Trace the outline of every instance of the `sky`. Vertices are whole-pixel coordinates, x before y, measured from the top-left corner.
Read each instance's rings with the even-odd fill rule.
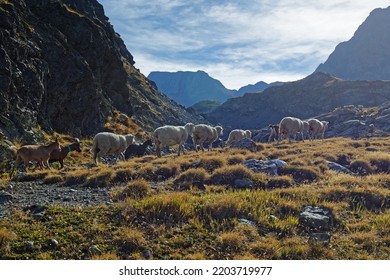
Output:
[[[230,1],[226,0],[97,0],[102,4],[111,24],[120,35],[135,60],[135,66],[146,76],[152,71],[166,71],[170,72],[203,70],[212,77],[219,80],[229,89],[238,89],[243,86],[263,81],[269,83],[277,81],[285,82],[299,80],[313,73],[319,64],[324,62],[339,43],[349,40],[374,8],[385,8],[390,5],[388,0],[243,0]]]

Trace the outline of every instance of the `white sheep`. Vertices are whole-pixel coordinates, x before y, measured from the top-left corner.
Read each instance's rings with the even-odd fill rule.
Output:
[[[106,132],[102,132],[95,135],[93,139],[93,143],[91,151],[93,152],[93,158],[96,165],[97,161],[97,158],[107,155],[118,155],[123,160],[125,159],[124,154],[128,146],[134,143],[134,136],[131,134],[123,135],[119,135],[114,133]]]
[[[280,142],[286,136],[288,139],[291,144],[291,140],[290,135],[294,136],[294,140],[296,140],[296,134],[300,134],[302,141],[304,142],[303,134],[303,130],[304,126],[303,122],[301,119],[293,117],[285,117],[280,121],[279,126],[279,135],[278,142]]]
[[[179,157],[181,150],[184,154],[184,144],[187,140],[188,136],[192,134],[194,128],[194,124],[188,123],[184,126],[175,126],[167,125],[157,128],[154,132],[154,139],[156,147],[156,153],[158,157],[161,157],[161,148],[175,145],[179,145],[178,152]]]
[[[232,142],[241,140],[246,138],[251,139],[252,136],[251,131],[247,130],[237,129],[233,129],[229,134],[228,141],[227,139],[226,145],[230,145]]]
[[[307,134],[309,133],[309,122],[307,120],[303,120],[303,133],[304,131],[306,135]]]
[[[320,135],[321,135],[322,140],[324,139],[324,135],[325,131],[328,126],[329,122],[325,121],[320,121],[317,119],[310,119],[309,121],[308,119],[309,127],[309,139],[312,140],[316,138]]]
[[[212,143],[216,141],[219,137],[223,135],[223,129],[221,126],[217,126],[213,127],[209,125],[203,124],[197,124],[199,125],[195,125],[192,136],[193,144],[196,151],[198,151],[198,144],[202,150],[203,152],[204,150],[203,144],[207,143],[209,152],[212,148]]]

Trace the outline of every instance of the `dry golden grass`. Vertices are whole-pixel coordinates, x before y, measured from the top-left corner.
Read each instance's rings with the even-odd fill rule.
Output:
[[[91,140],[82,140],[84,153],[73,153],[69,159],[69,165],[63,171],[63,184],[70,185],[100,186],[108,189],[115,204],[109,208],[78,209],[76,215],[67,208],[49,208],[55,220],[44,223],[33,220],[24,214],[12,214],[12,221],[0,221],[0,227],[25,238],[43,235],[48,231],[57,233],[63,240],[65,256],[43,249],[36,252],[21,252],[21,241],[9,239],[5,257],[47,259],[73,256],[71,245],[86,246],[86,239],[99,240],[103,254],[91,257],[95,259],[144,259],[142,251],[146,249],[153,252],[153,258],[188,259],[387,259],[390,255],[390,173],[390,138],[378,138],[359,140],[336,138],[302,143],[262,144],[263,150],[255,152],[237,149],[216,149],[210,152],[189,152],[179,157],[174,153],[160,158],[150,155],[109,166],[102,165],[88,169],[82,165],[91,162],[91,154],[87,151]],[[329,208],[335,218],[329,246],[310,242],[308,235],[299,225],[299,214],[306,205],[316,205]],[[284,160],[289,164],[280,170],[280,176],[270,176],[247,169],[242,163],[248,159],[276,159]],[[32,179],[40,178],[48,183],[60,181],[60,172],[41,172],[31,172]],[[346,166],[359,175],[350,175],[329,170],[327,159]],[[255,186],[250,189],[236,189],[233,182],[237,179],[250,179]],[[240,219],[250,220],[254,225],[243,225],[239,223]],[[205,186],[202,192],[198,190],[198,186]]]

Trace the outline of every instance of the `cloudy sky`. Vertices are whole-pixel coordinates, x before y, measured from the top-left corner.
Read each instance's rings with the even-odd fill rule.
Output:
[[[386,0],[252,0],[233,1],[213,0],[97,0],[104,6],[105,12],[116,32],[120,34],[128,49],[134,57],[135,65],[146,76],[152,71],[191,71],[204,70],[211,76],[219,80],[229,89],[237,89],[242,86],[260,81],[270,82],[279,81],[292,81],[303,78],[313,72],[319,64],[325,61],[338,43],[349,40],[359,26],[374,8],[386,8],[390,3]]]

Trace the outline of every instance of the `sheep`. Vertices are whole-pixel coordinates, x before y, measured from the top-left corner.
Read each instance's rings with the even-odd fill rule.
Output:
[[[213,127],[209,125],[201,124],[197,124],[194,128],[192,136],[193,144],[196,151],[198,151],[198,144],[202,150],[203,152],[204,150],[203,144],[205,143],[208,144],[208,150],[210,151],[212,148],[212,143],[216,141],[218,137],[223,135],[223,129],[221,126],[217,126]]]
[[[285,135],[288,139],[290,144],[291,142],[290,134],[294,136],[294,140],[296,140],[296,134],[300,134],[301,136],[302,141],[304,142],[303,133],[303,128],[304,126],[302,120],[299,119],[294,117],[285,117],[280,121],[279,126],[279,135],[278,142],[280,142],[284,137]]]
[[[130,145],[126,150],[124,155],[126,160],[130,158],[130,157],[134,155],[138,157],[140,157],[144,155],[148,146],[152,146],[153,144],[152,140],[148,139],[143,144],[139,144],[135,143]]]
[[[316,138],[320,135],[321,135],[322,140],[324,139],[324,135],[325,131],[328,126],[329,122],[325,121],[320,121],[317,119],[310,119],[309,121],[308,119],[309,127],[309,139],[312,140]]]
[[[244,139],[246,138],[251,139],[252,136],[251,131],[247,130],[237,129],[233,129],[229,134],[228,140],[227,140],[226,144],[227,146],[231,144],[232,142]]]
[[[303,120],[303,132],[306,132],[307,135],[309,132],[309,122],[307,120]]]
[[[54,151],[50,154],[49,163],[58,162],[56,161],[60,162],[60,168],[58,169],[62,169],[64,166],[63,162],[64,160],[67,156],[69,152],[74,151],[81,152],[80,143],[80,141],[77,137],[76,139],[75,137],[74,142],[67,146],[62,146],[61,144],[61,151]]]
[[[25,171],[27,167],[30,160],[31,161],[36,161],[41,168],[45,166],[49,169],[51,169],[49,162],[50,154],[54,151],[60,152],[61,148],[57,137],[54,142],[53,142],[48,145],[27,145],[23,146],[17,150],[16,155],[16,159],[15,164],[10,173],[11,178],[15,170],[23,160]]]
[[[272,141],[274,141],[278,139],[279,137],[279,125],[271,124],[270,123],[269,128],[271,131],[270,135],[268,139],[268,143],[270,143],[272,139]]]
[[[185,124],[187,125],[181,126],[177,126],[167,125],[159,127],[155,130],[153,135],[156,148],[157,157],[161,157],[161,148],[175,145],[179,145],[178,152],[179,157],[181,150],[184,155],[184,144],[187,140],[188,136],[192,134],[194,128],[194,124],[190,123]]]
[[[103,156],[112,154],[113,155],[117,155],[124,160],[124,153],[129,145],[133,144],[134,140],[134,136],[131,134],[123,135],[119,135],[114,133],[108,132],[101,132],[97,133],[93,139],[93,143],[91,151],[93,154],[93,159],[96,165],[97,163],[97,159]]]

